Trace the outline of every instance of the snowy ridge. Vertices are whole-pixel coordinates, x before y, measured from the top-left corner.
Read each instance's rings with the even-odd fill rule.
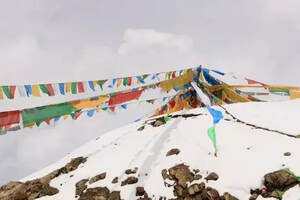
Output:
[[[200,173],[203,177],[212,172],[216,172],[219,176],[218,181],[210,181],[206,184],[217,189],[221,194],[228,192],[240,199],[250,199],[250,189],[261,188],[263,176],[267,173],[289,167],[296,175],[300,176],[300,154],[299,149],[300,139],[280,135],[274,132],[261,130],[233,121],[229,115],[223,112],[225,118],[217,126],[217,143],[219,151],[218,156],[214,158],[212,145],[205,132],[211,125],[211,117],[205,108],[194,109],[194,110],[179,112],[179,114],[185,113],[202,114],[198,116],[189,118],[173,118],[164,125],[157,127],[146,125],[143,131],[137,131],[144,121],[134,123],[107,133],[95,139],[76,150],[58,162],[21,180],[25,181],[40,177],[63,166],[73,158],[80,156],[87,157],[87,161],[72,172],[60,176],[52,180],[50,185],[58,189],[59,193],[53,196],[47,196],[40,198],[44,200],[53,199],[58,200],[75,199],[75,186],[78,181],[106,172],[106,178],[92,184],[88,184],[88,188],[101,187],[105,186],[112,190],[121,192],[121,199],[136,199],[135,190],[137,186],[143,186],[151,198],[154,194],[153,199],[159,199],[159,195],[169,198],[174,198],[172,190],[164,185],[161,173],[162,169],[167,169],[177,164],[184,163],[194,169],[200,169]],[[226,105],[225,108],[236,116],[249,123],[280,131],[284,131],[296,136],[300,134],[297,116],[300,105],[300,100],[284,102],[268,103],[250,103]],[[123,186],[119,184],[128,176],[123,171],[138,167],[136,176],[139,180],[136,184]],[[300,186],[295,186],[283,195],[283,200],[295,200],[300,197]],[[166,158],[166,153],[173,148],[179,148],[181,153]],[[115,184],[111,183],[114,177],[119,177],[119,182]],[[287,157],[282,154],[289,151],[292,155]]]

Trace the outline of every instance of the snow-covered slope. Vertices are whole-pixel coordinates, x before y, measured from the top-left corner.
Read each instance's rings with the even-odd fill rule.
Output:
[[[275,132],[255,128],[251,124],[293,135],[300,135],[299,116],[300,100],[284,102],[268,103],[253,103],[235,104],[224,106],[228,111],[239,119],[250,124],[241,123],[234,120],[220,108],[216,108],[223,111],[225,119],[216,125],[218,152],[218,157],[213,156],[213,147],[207,135],[207,130],[212,124],[212,119],[205,108],[183,111],[175,114],[185,114],[192,113],[201,115],[187,118],[179,117],[170,119],[167,123],[158,127],[153,127],[149,124],[141,131],[136,130],[143,125],[144,121],[136,122],[109,132],[98,137],[68,155],[60,161],[23,179],[23,181],[41,177],[63,166],[73,158],[81,156],[87,157],[87,161],[79,166],[76,170],[59,176],[51,181],[50,185],[58,189],[59,193],[53,196],[46,196],[39,199],[48,200],[53,199],[58,200],[75,199],[75,184],[80,180],[90,178],[106,171],[106,178],[91,184],[87,184],[89,189],[99,186],[105,186],[114,191],[121,191],[121,199],[137,199],[135,192],[136,186],[143,186],[150,196],[155,195],[153,199],[163,196],[170,198],[174,197],[172,189],[165,186],[161,173],[162,169],[168,169],[176,164],[184,163],[194,169],[200,169],[200,174],[204,177],[211,172],[217,173],[220,178],[216,181],[208,181],[208,185],[218,190],[222,194],[227,191],[241,200],[250,199],[250,189],[261,188],[263,175],[284,168],[290,168],[296,175],[300,175],[300,138],[285,136]],[[138,179],[138,183],[131,185],[121,186],[120,183],[128,176],[123,171],[137,167],[138,171],[135,175]],[[283,200],[296,200],[300,198],[300,187],[296,186],[284,194]],[[166,153],[173,148],[179,148],[180,154],[166,157]],[[110,183],[114,177],[118,177],[119,182],[115,184]],[[290,152],[291,156],[284,156],[284,152]],[[199,182],[205,181],[200,178]]]

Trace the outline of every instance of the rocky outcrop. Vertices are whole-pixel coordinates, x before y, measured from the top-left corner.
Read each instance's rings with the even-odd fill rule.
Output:
[[[167,157],[173,155],[177,155],[181,152],[180,151],[178,148],[174,148],[170,150],[169,150],[166,155]]]
[[[83,180],[78,181],[75,186],[76,190],[75,191],[75,195],[78,196],[82,195],[83,191],[88,188],[87,187],[86,183],[90,180],[86,179],[81,179]]]
[[[59,192],[58,189],[52,187],[48,184],[41,182],[40,178],[35,180],[29,181],[28,181],[24,183],[20,182],[11,182],[5,185],[0,188],[0,199],[3,200],[31,200],[39,198],[45,196],[51,196],[56,194]]]
[[[195,178],[198,174],[192,172],[186,164],[180,164],[175,166],[168,169],[169,170],[163,169],[162,172],[162,176],[164,180],[174,181],[174,184],[170,185],[171,184],[164,184],[170,186],[168,187],[173,187],[173,193],[176,198],[172,200],[237,200],[237,198],[228,193],[224,193],[221,197],[216,189],[210,187],[206,187],[205,183],[195,183],[194,181],[198,179]],[[217,180],[215,172],[211,180]],[[192,170],[198,173],[200,170]]]
[[[108,188],[106,187],[97,187],[95,188],[89,188],[80,196],[78,200],[119,200],[121,199],[119,190],[117,191],[110,192]]]
[[[102,173],[93,177],[89,180],[89,184],[92,184],[100,180],[102,180],[106,178],[106,172]]]
[[[130,177],[129,177],[123,181],[121,182],[121,186],[123,186],[137,183],[138,182],[138,178],[132,176]]]
[[[0,189],[0,199],[3,200],[10,200],[14,199],[19,200],[31,200],[39,198],[45,196],[51,196],[57,194],[59,191],[55,188],[50,186],[49,184],[51,180],[57,177],[62,174],[66,174],[77,169],[80,164],[84,163],[87,159],[82,157],[78,157],[78,158],[73,159],[63,167],[52,172],[41,178],[25,182],[11,182],[7,184],[2,186]]]
[[[118,183],[118,177],[115,177],[112,181],[113,185],[114,184]]]
[[[218,180],[219,176],[214,172],[211,173],[207,176],[204,178],[208,181],[211,180],[215,181]]]
[[[130,175],[131,174],[135,174],[137,172],[138,168],[136,167],[133,169],[129,169],[125,170],[125,174]]]
[[[299,183],[299,181],[295,175],[288,169],[284,169],[276,171],[266,174],[264,177],[264,182],[263,180],[264,187],[263,189],[259,189],[251,190],[251,195],[250,200],[254,200],[260,195],[265,198],[269,198],[271,197],[279,199],[281,199],[283,194],[289,189],[295,186]]]

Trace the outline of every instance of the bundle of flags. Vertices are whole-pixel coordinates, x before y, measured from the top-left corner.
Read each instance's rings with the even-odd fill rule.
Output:
[[[27,127],[40,126],[40,124],[44,122],[48,124],[52,122],[57,123],[60,118],[67,119],[69,115],[75,120],[79,118],[83,112],[87,112],[88,117],[92,117],[96,111],[103,110],[109,110],[114,112],[117,106],[119,106],[124,109],[127,109],[128,103],[132,102],[139,103],[143,102],[139,100],[142,94],[147,90],[161,88],[161,94],[165,96],[160,98],[164,101],[169,98],[167,95],[172,88],[177,93],[187,87],[185,84],[189,82],[193,79],[193,70],[189,69],[180,71],[181,76],[177,77],[175,72],[174,74],[170,79],[152,83],[147,85],[143,85],[135,88],[115,92],[107,93],[103,95],[97,96],[91,98],[75,100],[57,104],[54,104],[31,108],[26,108],[14,111],[0,112],[0,131],[9,131]],[[51,95],[55,94],[53,87],[49,85],[40,84],[40,89],[45,93]],[[75,90],[79,88],[81,90],[83,87],[74,83],[67,86],[67,90]],[[148,97],[142,101],[144,101],[153,104],[157,98]],[[37,87],[27,87],[25,88],[30,88],[30,94],[36,94]],[[144,83],[145,76],[140,76],[139,82]],[[152,75],[152,79],[155,79],[160,73]],[[162,88],[165,86],[171,87],[166,91]],[[111,82],[118,84],[117,78]],[[62,85],[60,89],[64,88]],[[192,76],[188,79],[186,78]]]
[[[226,74],[217,70],[211,70],[199,66],[186,69],[128,77],[101,80],[70,82],[12,86],[0,86],[0,99],[10,99],[8,103],[13,104],[16,97],[30,97],[53,96],[71,94],[86,93],[92,95],[94,91],[103,91],[103,95],[56,104],[30,108],[24,108],[20,110],[0,112],[0,131],[9,131],[27,127],[38,126],[44,122],[48,124],[52,123],[57,123],[61,118],[66,119],[69,115],[74,119],[78,119],[84,111],[88,117],[93,117],[95,113],[101,110],[109,110],[114,112],[117,106],[123,109],[127,109],[127,104],[141,102],[140,98],[145,91],[152,89],[160,89],[162,102],[162,105],[157,108],[152,116],[163,115],[168,115],[174,112],[186,109],[192,109],[198,107],[206,107],[213,118],[213,125],[208,130],[208,135],[212,142],[215,150],[215,155],[217,155],[216,135],[216,126],[223,117],[221,112],[212,108],[210,106],[241,102],[262,101],[267,101],[262,98],[266,95],[280,95],[289,99],[300,98],[300,94],[299,87],[283,86],[273,86],[257,81],[250,79],[241,79],[241,84],[237,85],[229,85],[223,77],[237,79],[233,74]],[[153,104],[157,99],[144,97],[143,101]],[[249,87],[251,89],[259,89],[260,91],[248,91]],[[174,94],[169,95],[171,90]],[[118,92],[112,92],[113,89]]]
[[[69,95],[73,95],[85,93],[89,93],[97,91],[103,91],[110,90],[116,88],[124,89],[127,87],[134,87],[142,85],[150,84],[154,82],[173,79],[189,71],[193,70],[193,67],[188,69],[150,74],[137,75],[139,76],[125,77],[99,80],[81,81],[72,82],[52,83],[47,83],[27,85],[18,85],[4,86],[0,86],[0,100],[11,99],[22,97],[37,97],[50,96]]]

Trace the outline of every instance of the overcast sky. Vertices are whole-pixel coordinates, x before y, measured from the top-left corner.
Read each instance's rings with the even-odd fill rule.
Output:
[[[1,4],[0,9],[0,63],[1,69],[0,78],[1,84],[26,83],[45,81],[49,82],[84,79],[97,79],[144,72],[154,72],[202,64],[206,66],[271,83],[300,85],[299,68],[300,39],[299,35],[300,25],[300,1],[296,0],[229,0],[191,0],[187,1],[173,0],[153,0],[149,1],[133,0],[128,1],[90,0],[86,1],[74,0],[70,1],[52,0],[46,1],[32,0],[20,1],[12,0],[8,1],[0,0]]]
[[[135,0],[79,0],[51,0],[45,1],[35,0],[0,0],[0,84],[15,84],[98,79],[171,70],[191,66],[202,65],[226,72],[233,72],[237,75],[254,79],[271,84],[300,85],[300,14],[300,0],[188,0],[153,0],[149,1]],[[44,141],[36,135],[31,142],[28,136],[26,145],[16,137],[10,139],[6,146],[1,148],[0,169],[5,172],[5,177],[0,177],[4,181],[19,178],[43,166],[47,157],[53,160],[60,158],[65,152],[56,153],[54,148],[31,155],[27,148]],[[51,142],[62,145],[71,138],[66,137]],[[28,152],[25,157],[19,156],[21,152]],[[32,162],[31,158],[37,158],[37,162]],[[64,149],[61,145],[58,149]]]

